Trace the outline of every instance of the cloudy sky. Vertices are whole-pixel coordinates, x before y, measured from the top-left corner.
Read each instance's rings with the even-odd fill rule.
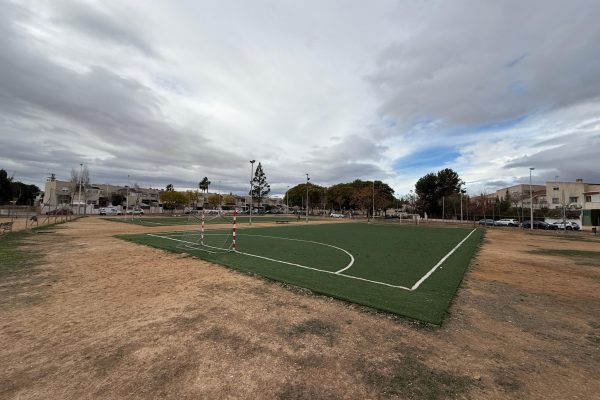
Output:
[[[401,195],[407,193],[421,175],[447,167],[457,170],[471,193],[529,180],[529,167],[535,167],[534,181],[583,179],[600,183],[600,1],[541,1],[347,1],[131,1],[91,2],[0,0],[0,166],[19,180],[41,185],[51,171],[66,180],[72,169],[85,162],[95,183],[128,183],[160,187],[172,182],[176,188],[194,187],[206,175],[216,189],[241,193],[247,191],[251,159],[261,161],[275,195],[304,180],[307,171],[316,184],[328,185],[360,178],[385,180]]]

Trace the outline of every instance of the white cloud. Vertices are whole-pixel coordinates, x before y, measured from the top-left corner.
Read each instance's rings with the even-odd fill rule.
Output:
[[[65,176],[82,161],[89,165],[93,178],[122,183],[129,173],[140,183],[160,187],[170,182],[190,188],[205,175],[232,191],[246,191],[249,158],[260,160],[275,192],[303,181],[304,172],[310,172],[315,183],[328,184],[360,178],[384,179],[402,194],[408,191],[419,176],[446,166],[455,168],[466,181],[519,180],[524,163],[537,163],[541,173],[597,179],[594,170],[588,168],[589,146],[577,146],[578,161],[553,156],[556,165],[542,163],[546,148],[569,149],[573,140],[567,134],[585,135],[594,144],[600,134],[596,119],[600,89],[600,29],[593,19],[599,9],[597,2],[579,0],[576,5],[559,2],[423,2],[403,3],[346,1],[321,3],[269,2],[100,3],[60,2],[44,3],[34,2],[0,3],[0,161],[0,168],[11,168],[24,179],[40,183],[49,171]],[[454,148],[459,158],[408,172],[395,170],[399,159],[433,147]],[[524,123],[493,129],[481,127],[525,117]]]

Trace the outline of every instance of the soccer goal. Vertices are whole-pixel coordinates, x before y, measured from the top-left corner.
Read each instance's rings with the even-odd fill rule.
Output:
[[[228,215],[220,209],[213,214],[207,214],[204,209],[197,212],[189,214],[187,224],[190,225],[195,225],[200,227],[199,231],[193,230],[186,231],[182,236],[178,248],[203,251],[210,253],[217,253],[236,252],[236,223],[237,217],[235,209],[232,215]],[[216,224],[221,222],[231,226],[231,229],[209,230],[204,229],[207,223]]]

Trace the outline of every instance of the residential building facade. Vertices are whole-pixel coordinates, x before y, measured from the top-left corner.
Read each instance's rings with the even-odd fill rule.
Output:
[[[500,200],[506,199],[507,193],[510,198],[510,201],[519,207],[530,208],[532,197],[533,197],[533,209],[541,209],[547,207],[546,190],[546,186],[542,185],[532,184],[530,189],[530,184],[520,184],[509,187],[500,189],[495,192],[494,197]],[[533,196],[531,194],[532,191]]]

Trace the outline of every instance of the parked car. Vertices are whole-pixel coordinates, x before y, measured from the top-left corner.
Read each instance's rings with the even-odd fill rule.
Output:
[[[127,209],[126,214],[133,215],[142,215],[144,214],[143,210],[139,209],[140,210],[137,209],[133,210],[128,210]]]
[[[495,225],[495,221],[492,219],[480,219],[479,221],[479,225],[489,226],[493,226]]]
[[[519,222],[517,220],[513,219],[509,219],[505,218],[506,219],[500,219],[494,222],[494,225],[497,226],[509,226],[514,227],[519,226]]]
[[[580,230],[580,226],[576,223],[575,222],[571,222],[571,223],[573,230]]]
[[[121,215],[122,213],[120,210],[114,207],[105,207],[99,209],[99,214],[102,215]]]
[[[336,213],[332,213],[331,212],[330,217],[335,218],[344,218],[344,214]]]
[[[553,224],[557,229],[566,230],[579,230],[580,228],[578,224],[574,222],[566,221],[567,222],[558,221],[560,222],[556,222]]]
[[[554,230],[558,229],[555,225],[547,223],[543,221],[534,220],[533,223],[533,229]],[[522,227],[525,229],[531,229],[531,221],[527,221],[523,222]]]

